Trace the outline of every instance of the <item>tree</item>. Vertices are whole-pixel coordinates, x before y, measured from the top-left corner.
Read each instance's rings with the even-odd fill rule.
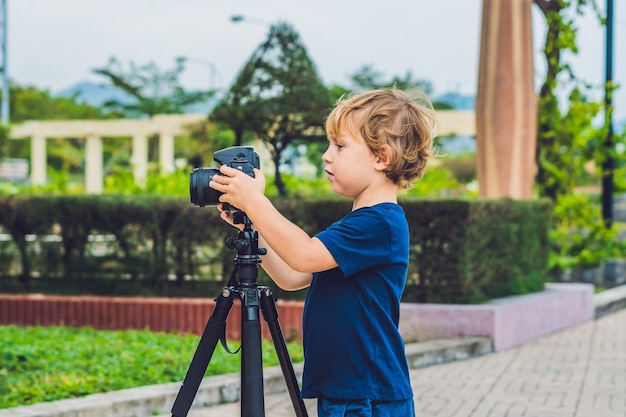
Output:
[[[174,68],[162,71],[154,62],[139,66],[131,61],[129,71],[125,70],[120,62],[113,56],[105,67],[93,69],[93,72],[107,78],[113,86],[120,89],[129,95],[129,101],[112,100],[104,104],[105,108],[120,112],[125,116],[132,117],[146,116],[150,117],[156,114],[169,114],[184,113],[186,106],[206,100],[214,95],[213,91],[188,92],[181,86],[179,78],[185,68],[186,58],[182,57],[176,58]]]
[[[538,170],[536,178],[536,182],[540,196],[557,200],[559,196],[571,193],[575,184],[575,174],[582,171],[583,164],[594,157],[589,153],[591,143],[598,138],[599,132],[592,128],[592,120],[601,108],[599,103],[589,102],[584,92],[588,88],[575,75],[569,64],[563,62],[562,55],[567,51],[577,54],[576,37],[576,29],[572,12],[578,15],[582,14],[584,6],[591,6],[595,12],[599,14],[595,0],[534,0],[546,19],[547,29],[544,51],[546,62],[546,75],[539,93],[536,161]],[[568,109],[562,113],[556,87],[564,85],[563,80],[568,81],[574,85],[569,95]]]
[[[372,65],[368,64],[361,67],[350,76],[351,86],[347,88],[335,85],[330,88],[329,90],[334,102],[343,95],[354,92],[356,93],[379,88],[396,88],[404,90],[416,88],[422,91],[428,95],[431,95],[433,90],[432,82],[428,80],[414,78],[413,74],[410,70],[406,72],[404,76],[394,75],[387,79],[384,73],[377,71]],[[446,102],[434,101],[432,103],[434,108],[440,110],[446,110],[453,109],[453,106]]]
[[[11,121],[17,123],[27,120],[49,120],[72,119],[100,119],[107,118],[112,116],[104,114],[100,109],[77,101],[76,97],[53,97],[48,90],[42,90],[32,86],[22,86],[15,84],[10,84],[10,95]]]
[[[19,123],[28,120],[52,120],[75,119],[102,119],[114,117],[112,115],[106,114],[98,108],[77,101],[76,97],[55,97],[47,90],[42,90],[32,86],[21,86],[12,82],[9,95],[12,123]],[[26,141],[8,141],[10,127],[2,126],[0,130],[0,159],[6,157],[17,157],[24,158],[29,154],[30,149]],[[68,143],[64,143],[61,147],[53,148],[52,152],[58,150],[62,158],[69,155],[72,148]],[[50,161],[54,167],[54,161]]]
[[[353,74],[350,78],[353,85],[353,91],[360,92],[377,88],[392,88],[394,87],[399,89],[418,88],[426,94],[432,94],[432,82],[425,80],[415,78],[410,70],[403,76],[394,75],[390,79],[386,79],[384,74],[374,69],[373,65],[364,65]]]
[[[267,144],[275,167],[275,184],[280,195],[285,196],[287,191],[281,176],[280,166],[286,149],[293,143],[310,143],[325,137],[323,129],[324,119],[331,105],[328,91],[319,78],[316,69],[299,37],[298,33],[287,23],[279,23],[271,26],[268,37],[253,53],[224,99],[211,115],[212,120],[226,124],[235,131],[237,144],[241,144],[243,132],[252,131]]]

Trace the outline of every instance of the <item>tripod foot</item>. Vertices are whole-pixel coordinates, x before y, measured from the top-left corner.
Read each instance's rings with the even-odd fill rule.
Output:
[[[308,417],[307,409],[300,395],[300,389],[289,355],[286,344],[278,319],[278,312],[273,295],[268,287],[259,287],[262,313],[268,325],[281,368],[290,396],[297,417]]]

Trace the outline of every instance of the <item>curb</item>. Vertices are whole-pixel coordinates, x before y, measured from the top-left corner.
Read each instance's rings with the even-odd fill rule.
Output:
[[[95,394],[80,398],[41,403],[32,405],[0,410],[0,417],[93,417],[128,416],[139,417],[159,415],[169,415],[181,385],[179,382],[147,386],[99,394]],[[409,344],[405,347],[408,365],[412,369],[470,358],[493,352],[492,340],[488,337],[461,337],[449,339],[435,340]],[[240,373],[203,378],[191,408],[208,407],[239,400],[240,390]],[[594,295],[595,315],[596,319],[626,306],[626,284]],[[264,390],[266,394],[282,392],[286,391],[286,387],[280,366],[263,368]],[[301,377],[303,364],[295,364],[294,369],[297,378]]]
[[[621,285],[594,295],[595,318],[598,318],[626,307],[626,285]]]

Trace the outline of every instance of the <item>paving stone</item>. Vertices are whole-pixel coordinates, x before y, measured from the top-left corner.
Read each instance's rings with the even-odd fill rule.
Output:
[[[622,310],[593,321],[528,342],[523,345],[489,355],[411,370],[411,379],[415,397],[416,417],[626,417],[626,310]],[[294,412],[287,394],[269,395],[266,401],[266,416],[271,417],[293,416]],[[214,417],[239,416],[239,403],[234,403],[215,407],[193,410],[189,417]],[[310,416],[316,416],[315,401],[307,400],[307,408]]]

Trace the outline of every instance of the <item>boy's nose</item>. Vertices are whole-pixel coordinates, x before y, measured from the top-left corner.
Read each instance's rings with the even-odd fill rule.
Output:
[[[322,161],[328,163],[329,163],[330,159],[329,150],[331,149],[327,149],[322,156]]]

